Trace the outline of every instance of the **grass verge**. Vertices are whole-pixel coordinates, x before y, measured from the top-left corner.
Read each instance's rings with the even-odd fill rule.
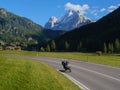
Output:
[[[70,81],[58,72],[56,71],[52,68],[47,65],[44,64],[37,61],[30,60],[19,58],[15,58],[0,56],[0,90],[80,90],[77,86]]]
[[[51,57],[60,58],[64,58],[79,60],[87,62],[91,62],[101,64],[107,65],[111,66],[120,67],[120,55],[116,54],[118,55],[114,54],[110,54],[98,56],[97,54],[90,53],[86,53],[72,52],[35,52],[21,51],[0,51],[0,54],[7,54],[5,53],[12,54],[27,55],[38,56]]]

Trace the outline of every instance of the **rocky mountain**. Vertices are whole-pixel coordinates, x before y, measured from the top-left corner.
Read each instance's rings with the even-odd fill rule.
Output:
[[[86,17],[82,15],[80,15],[82,14],[78,11],[69,10],[65,15],[58,19],[55,17],[51,17],[47,23],[45,24],[45,28],[55,30],[62,30],[69,31],[73,29],[78,28],[84,25],[91,23],[92,21]]]
[[[3,8],[0,8],[0,46],[13,45],[19,45],[23,47],[24,48],[28,46],[28,45],[32,45],[40,43],[42,43],[49,40],[54,38],[62,34],[63,32],[61,31],[57,32],[49,30],[45,30],[39,25],[28,19],[27,18],[16,15],[8,11]]]

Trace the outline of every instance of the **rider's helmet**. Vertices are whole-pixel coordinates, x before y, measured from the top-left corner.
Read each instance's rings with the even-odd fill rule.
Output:
[[[67,66],[69,63],[67,59],[62,59],[61,63],[63,64],[61,65]]]

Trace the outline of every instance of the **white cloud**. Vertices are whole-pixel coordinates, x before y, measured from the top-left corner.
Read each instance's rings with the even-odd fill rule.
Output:
[[[111,6],[107,8],[111,9],[115,9],[119,6],[115,6],[111,5]]]
[[[83,14],[84,14],[86,10],[88,10],[90,8],[87,4],[81,5],[83,6],[79,5],[76,5],[69,2],[65,5],[65,10],[69,10],[80,11],[82,15]]]
[[[108,7],[108,11],[111,12],[118,8],[119,4],[115,6],[113,5],[112,5]]]
[[[107,11],[105,10],[107,9],[103,8],[99,11],[102,12]]]

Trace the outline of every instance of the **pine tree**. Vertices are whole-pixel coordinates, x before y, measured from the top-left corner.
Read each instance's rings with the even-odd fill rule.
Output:
[[[103,50],[106,55],[107,52],[107,47],[105,42],[104,45],[104,49]]]
[[[77,51],[80,51],[82,47],[82,42],[79,42],[78,46],[77,47]]]
[[[45,52],[45,50],[42,46],[40,49],[41,52]]]
[[[65,50],[68,51],[70,46],[68,42],[66,40],[65,42]]]
[[[111,44],[109,42],[108,47],[108,52],[111,53]]]
[[[111,51],[113,54],[114,51],[114,47],[112,43],[111,45]]]
[[[50,47],[51,45],[51,51],[56,51],[56,45],[54,40],[52,40],[51,43]]]
[[[49,52],[50,52],[50,48],[49,43],[46,47],[46,51]]]
[[[109,53],[113,53],[114,49],[113,44],[109,43],[108,47]]]
[[[115,42],[115,51],[117,54],[120,50],[120,43],[119,39],[116,39]]]

